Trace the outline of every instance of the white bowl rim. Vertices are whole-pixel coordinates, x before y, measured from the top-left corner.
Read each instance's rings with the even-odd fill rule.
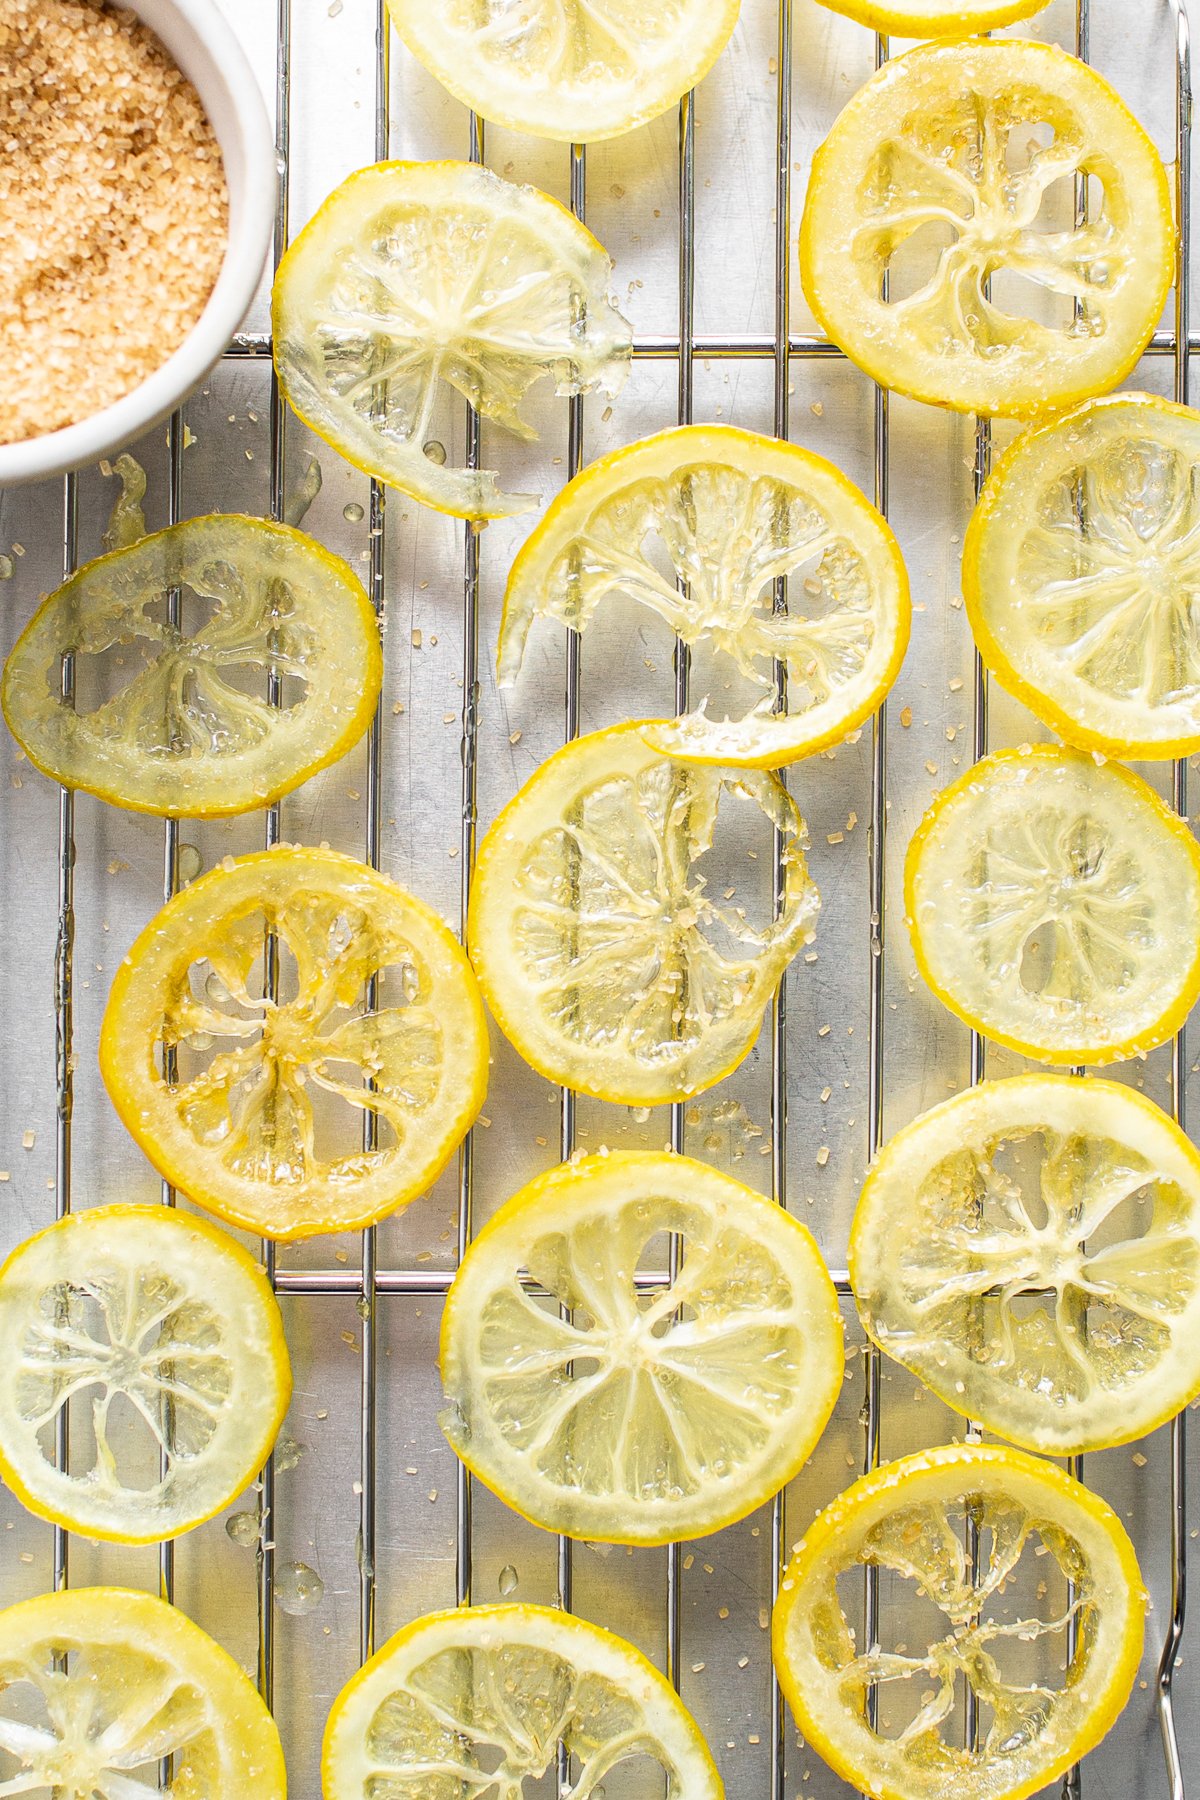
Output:
[[[271,242],[275,218],[276,168],[274,139],[258,85],[237,37],[212,0],[120,0],[138,14],[171,12],[203,44],[228,93],[246,169],[220,272],[200,318],[174,352],[138,386],[106,408],[58,431],[0,446],[0,488],[37,481],[76,469],[139,437],[174,410],[218,361],[236,332],[255,293]]]

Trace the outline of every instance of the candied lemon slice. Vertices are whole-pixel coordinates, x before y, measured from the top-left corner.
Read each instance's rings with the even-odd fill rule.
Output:
[[[28,1508],[71,1530],[123,1543],[145,1543],[174,1537],[215,1514],[247,1486],[267,1458],[283,1419],[291,1390],[290,1366],[278,1305],[258,1264],[241,1246],[205,1222],[161,1206],[113,1205],[72,1214],[16,1247],[0,1271],[0,1358],[9,1375],[0,1392],[0,1475]],[[71,1466],[57,1469],[52,1458],[55,1421],[72,1400]]]
[[[968,530],[963,559],[964,597],[981,655],[1000,680],[1051,727],[1076,744],[1124,757],[1176,758],[1200,749],[1200,649],[1194,603],[1200,580],[1200,414],[1149,395],[1124,393],[1088,403],[1017,439],[994,468]]]
[[[579,1773],[570,1792],[589,1800],[615,1777],[621,1793],[654,1793],[670,1800],[723,1800],[723,1785],[698,1728],[667,1681],[633,1646],[604,1630],[560,1610],[518,1604],[468,1607],[429,1614],[400,1631],[352,1677],[332,1705],[324,1740],[321,1770],[325,1800],[371,1800],[385,1794],[496,1795],[518,1800],[554,1777],[560,1745]]]
[[[1125,1085],[1094,1078],[1036,1074],[982,1085],[931,1110],[895,1136],[872,1165],[857,1208],[850,1244],[850,1275],[862,1322],[879,1347],[919,1375],[947,1405],[1028,1448],[1058,1457],[1092,1451],[1148,1434],[1200,1393],[1200,1153],[1160,1109]]]
[[[681,1100],[720,1080],[749,1053],[766,1007],[792,957],[811,939],[820,901],[803,859],[804,823],[778,778],[760,771],[737,773],[671,762],[648,747],[637,721],[574,740],[544,763],[497,818],[481,847],[470,899],[468,945],[483,993],[500,1027],[527,1062],[554,1082],[631,1106]],[[782,835],[784,883],[779,917],[753,925],[744,906],[710,898],[703,858],[711,849],[721,801],[751,803],[767,855],[770,823]]]
[[[1136,1676],[1143,1640],[1145,1595],[1133,1547],[1116,1514],[1099,1498],[1051,1463],[1000,1447],[949,1446],[906,1457],[856,1482],[813,1521],[784,1576],[773,1622],[773,1652],[780,1683],[805,1738],[854,1788],[883,1800],[1016,1800],[1039,1793],[1101,1740],[1121,1711]],[[872,1567],[883,1573],[888,1599],[877,1642],[860,1650],[845,1610],[853,1574]],[[977,1747],[962,1748],[956,1688],[961,1679],[977,1697],[981,1725]],[[967,1560],[967,1526],[978,1533],[979,1561]]]
[[[518,411],[527,392],[542,376],[553,376],[558,394],[617,393],[627,377],[632,343],[630,328],[607,297],[612,262],[593,236],[558,203],[531,187],[512,185],[482,167],[458,162],[388,162],[353,173],[326,201],[280,261],[273,293],[273,352],[282,390],[299,417],[352,463],[442,512],[486,519],[529,509],[535,499],[503,492],[493,471],[449,466],[446,455],[459,421],[452,402],[461,395],[486,417],[526,440],[537,436]]]
[[[1019,417],[1056,409],[1116,385],[1132,369],[1159,321],[1174,272],[1172,208],[1166,175],[1155,147],[1110,86],[1084,63],[1052,45],[1008,39],[975,39],[918,48],[887,64],[850,100],[814,161],[800,236],[801,273],[808,301],[829,335],[875,380],[914,397],[960,410]],[[1075,178],[1098,188],[1086,223],[1075,222]]]
[[[732,679],[745,689],[752,708],[743,719],[710,719],[707,694],[696,713],[644,729],[652,747],[685,760],[773,768],[835,743],[876,709],[896,678],[907,646],[911,613],[907,577],[897,540],[881,516],[830,462],[796,446],[726,426],[676,428],[617,451],[589,465],[559,495],[520,551],[509,574],[498,653],[501,686],[516,680],[532,620],[539,614],[583,630],[605,598],[626,596],[654,610],[687,644],[713,650],[713,684],[725,690]],[[773,614],[773,582],[787,574],[805,579],[793,584],[788,616]],[[776,714],[775,659],[788,667],[788,714]],[[675,579],[660,572],[664,556]]]
[[[703,78],[726,45],[738,18],[740,0],[660,0],[651,8],[639,0],[490,0],[483,9],[470,0],[446,0],[434,7],[425,0],[388,0],[388,8],[400,38],[450,92],[489,121],[564,142],[592,142],[623,134],[666,111]]]
[[[1189,830],[1142,779],[1117,764],[1099,764],[1081,753],[1045,745],[996,753],[973,767],[940,794],[912,838],[905,864],[906,909],[917,965],[933,991],[960,1018],[999,1043],[1052,1064],[1105,1063],[1146,1052],[1180,1028],[1200,990],[1200,850]]]
[[[0,697],[9,727],[35,765],[52,778],[134,811],[211,818],[267,805],[343,755],[368,727],[382,682],[378,623],[361,584],[346,563],[297,530],[251,517],[218,515],[187,520],[84,565],[43,602],[19,638],[5,665]],[[172,589],[182,594],[183,623],[177,627],[160,614]],[[60,662],[74,656],[74,696],[64,700]],[[281,705],[267,703],[267,681],[274,675],[281,684]]]
[[[799,1471],[821,1435],[841,1388],[844,1366],[841,1317],[836,1293],[811,1233],[772,1202],[725,1175],[683,1156],[615,1152],[567,1164],[534,1180],[506,1204],[473,1242],[448,1294],[441,1332],[441,1371],[449,1405],[440,1423],[468,1467],[515,1509],[550,1531],[620,1543],[660,1544],[715,1531],[756,1509]],[[650,1291],[635,1278],[648,1248],[676,1233],[683,1261],[678,1275]]]
[[[367,1226],[416,1197],[439,1175],[478,1112],[486,1089],[487,1028],[478,988],[462,948],[428,907],[355,859],[332,851],[279,846],[225,862],[173,898],[141,933],[115,975],[101,1030],[100,1067],[118,1115],[160,1172],[203,1206],[232,1223],[279,1240]],[[264,956],[276,971],[275,998],[264,978]],[[160,1064],[161,1052],[174,1053],[169,1075]]]
[[[1029,17],[1047,6],[1049,0],[818,0],[822,4],[879,32],[916,37],[983,32]]]
[[[166,1792],[193,1800],[284,1800],[287,1783],[279,1736],[268,1709],[234,1659],[181,1612],[149,1593],[111,1587],[90,1587],[37,1596],[0,1611],[0,1733],[7,1793],[124,1800]],[[160,1787],[158,1764],[173,1758],[170,1789]]]

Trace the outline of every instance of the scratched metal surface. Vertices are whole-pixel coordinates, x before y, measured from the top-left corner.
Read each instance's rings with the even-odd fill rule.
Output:
[[[317,1795],[320,1725],[365,1642],[462,1593],[493,1600],[516,1579],[515,1598],[551,1602],[568,1576],[574,1609],[627,1635],[677,1676],[736,1800],[847,1793],[786,1721],[777,1742],[766,1628],[775,1568],[771,1509],[678,1554],[577,1546],[567,1568],[556,1544],[477,1490],[466,1516],[455,1462],[436,1425],[439,1296],[460,1235],[460,1175],[452,1168],[435,1192],[378,1231],[373,1278],[357,1237],[280,1252],[277,1266],[297,1382],[288,1431],[298,1446],[268,1478],[265,1567],[216,1520],[178,1543],[172,1571],[155,1553],[69,1542],[68,1579],[155,1586],[169,1575],[177,1601],[271,1687],[298,1800]],[[772,1029],[740,1071],[677,1121],[688,1148],[769,1193],[773,1173],[837,1270],[871,1143],[870,1074],[876,1060],[885,1135],[969,1079],[969,1037],[916,982],[898,900],[899,859],[928,797],[970,761],[975,730],[974,657],[958,594],[957,558],[972,496],[974,425],[898,400],[890,414],[889,511],[909,563],[917,611],[911,652],[893,695],[875,781],[872,734],[792,772],[824,903],[815,955],[789,972],[780,1069],[788,1103],[772,1134]],[[359,566],[384,600],[387,674],[378,744],[381,866],[458,924],[461,906],[464,678],[473,590],[461,526],[392,495],[373,550],[370,485],[288,418],[273,472],[270,362],[230,356],[190,403],[173,452],[164,429],[132,448],[148,470],[148,520],[290,502],[315,455],[324,480],[305,527]],[[96,1073],[97,1029],[112,969],[163,895],[164,827],[80,797],[74,809],[73,1106],[70,1154],[56,1132],[54,961],[59,915],[60,797],[6,741],[0,799],[0,1240],[5,1247],[52,1219],[68,1179],[71,1205],[158,1197],[159,1183],[117,1123]],[[694,415],[770,431],[775,417],[780,24],[775,0],[745,0],[735,39],[694,102]],[[376,156],[378,55],[376,1],[224,1],[273,106],[286,74],[288,236],[345,174]],[[573,196],[616,261],[615,291],[642,339],[680,337],[680,120],[674,115],[588,154]],[[1146,1443],[1087,1460],[1086,1476],[1128,1520],[1154,1597],[1142,1680],[1121,1723],[1082,1771],[1088,1796],[1170,1795],[1155,1703],[1155,1669],[1170,1603],[1170,1434]],[[520,687],[500,696],[491,665],[504,575],[528,519],[491,525],[478,544],[479,829],[564,736],[564,645],[557,631],[539,630]],[[561,1099],[495,1035],[491,1089],[473,1160],[474,1223],[558,1155]],[[792,247],[811,153],[875,59],[874,38],[807,0],[793,0],[790,87]],[[1169,163],[1175,154],[1175,24],[1166,0],[1092,0],[1091,55],[1147,124]],[[673,708],[672,641],[656,620],[611,611],[581,648],[579,728]],[[875,390],[839,358],[793,355],[787,399],[790,435],[836,460],[871,494],[876,480]],[[14,576],[0,588],[0,627],[5,649],[64,563],[64,485],[0,494],[0,552],[13,553]],[[865,1355],[850,1307],[844,1399],[810,1465],[787,1494],[778,1534],[785,1548],[864,1463]],[[466,157],[469,117],[393,42],[387,111],[391,155]],[[364,853],[370,773],[366,745],[283,804],[281,835]],[[678,419],[679,359],[642,355],[620,399],[581,408],[585,459]],[[877,1419],[882,1456],[961,1435],[962,1425],[900,1371],[883,1368]],[[548,499],[565,478],[568,403],[540,398],[532,409],[543,438],[529,449],[484,434],[484,460]],[[54,1536],[0,1489],[0,1598],[7,1602],[53,1585]],[[571,200],[570,152],[489,128],[482,149],[493,168]],[[573,1126],[578,1144],[665,1145],[670,1121],[581,1100]],[[184,874],[263,843],[263,817],[180,828]],[[71,553],[95,555],[114,485],[91,468],[78,475]],[[271,1602],[271,1576],[296,1561],[320,1573],[323,1599],[300,1617]],[[1175,1683],[1183,1770],[1196,1764],[1200,1729],[1189,1632]],[[872,959],[870,828],[874,806],[887,821],[882,956]],[[1035,736],[1029,717],[996,693],[987,727],[991,748]],[[1074,45],[1076,0],[1056,0],[1027,30]],[[1127,1076],[1168,1104],[1172,1061],[1165,1050]],[[770,842],[732,876],[744,894],[770,895]],[[1170,394],[1174,360],[1163,354],[1145,361],[1137,384]],[[365,1385],[376,1398],[375,1481],[359,1419]],[[792,270],[789,331],[814,331]],[[710,356],[706,342],[756,339],[758,355]],[[450,455],[463,455],[468,423],[461,407],[446,428]],[[266,333],[265,289],[246,330]],[[993,1052],[989,1072],[1008,1072],[1016,1059]],[[904,1635],[885,1605],[884,1639]]]

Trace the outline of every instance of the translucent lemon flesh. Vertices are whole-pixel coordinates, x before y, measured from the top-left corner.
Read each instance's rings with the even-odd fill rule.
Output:
[[[1083,1454],[1144,1435],[1182,1408],[1200,1387],[1200,1156],[1166,1115],[1128,1087],[1107,1081],[1040,1074],[981,1085],[922,1116],[890,1142],[872,1165],[855,1217],[850,1253],[851,1278],[862,1321],[880,1347],[915,1372],[951,1407],[1028,1448],[1056,1456]]]
[[[741,766],[777,767],[837,741],[876,709],[898,672],[908,641],[910,610],[907,577],[896,539],[878,513],[832,464],[798,447],[728,427],[702,426],[667,431],[592,463],[562,492],[521,550],[509,575],[498,654],[501,685],[515,681],[532,621],[542,615],[582,631],[607,601],[626,597],[652,610],[689,645],[713,650],[713,689],[744,688],[750,709],[742,718],[712,718],[710,693],[687,717],[646,727],[647,741],[663,752],[683,759]],[[787,716],[776,712],[776,660],[787,664]],[[787,616],[774,613],[776,579],[792,575]]]
[[[514,185],[473,164],[391,162],[359,170],[335,191],[297,238],[279,266],[273,294],[273,352],[283,392],[298,415],[351,462],[439,511],[485,519],[526,510],[534,499],[502,492],[493,471],[454,467],[448,456],[465,398],[486,418],[525,440],[537,436],[518,410],[530,387],[550,375],[559,394],[617,393],[629,373],[631,330],[606,296],[612,266],[602,247],[565,208],[533,188]]]

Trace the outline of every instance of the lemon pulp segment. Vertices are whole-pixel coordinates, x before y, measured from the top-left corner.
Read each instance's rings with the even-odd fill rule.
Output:
[[[1104,1502],[1050,1462],[999,1447],[948,1446],[907,1457],[857,1481],[819,1516],[806,1534],[784,1576],[773,1622],[773,1651],[780,1682],[803,1736],[854,1787],[878,1800],[1021,1800],[1040,1792],[1103,1738],[1129,1696],[1142,1649],[1145,1595],[1132,1545],[1118,1518]],[[846,1610],[852,1574],[876,1568],[886,1596],[880,1642],[860,1650]],[[976,1747],[962,1747],[959,1710],[964,1683],[977,1697],[981,1730]],[[979,1558],[967,1559],[966,1526],[978,1532]],[[1078,1634],[1069,1652],[1066,1635],[1073,1619]],[[867,1701],[874,1694],[879,1713],[872,1724]]]
[[[133,810],[170,815],[208,817],[266,806],[345,753],[366,729],[383,679],[378,626],[363,587],[346,563],[297,530],[259,519],[219,514],[185,521],[85,564],[42,603],[9,654],[0,690],[6,721],[31,760],[52,778]],[[182,593],[183,627],[160,615],[172,589]],[[63,698],[61,660],[74,656],[74,699]],[[268,675],[280,679],[282,706],[270,706],[265,695]]]
[[[1170,190],[1157,150],[1110,86],[1087,65],[1054,46],[1021,40],[980,38],[923,46],[888,62],[846,106],[814,161],[800,235],[801,274],[808,301],[831,338],[880,384],[937,404],[982,414],[1024,417],[1055,410],[1116,385],[1134,366],[1160,318],[1175,266]],[[1086,222],[1075,223],[1075,179],[1095,188]]]
[[[747,1054],[759,1030],[762,1013],[792,957],[811,937],[820,901],[803,859],[804,824],[777,776],[672,763],[648,747],[636,722],[579,738],[549,758],[498,816],[480,849],[469,908],[468,946],[484,995],[499,1025],[526,1061],[554,1082],[636,1106],[682,1099],[719,1080]],[[741,902],[727,903],[709,893],[724,887],[721,858],[708,865],[719,809],[732,830],[755,826],[754,843],[764,843],[768,822],[782,834],[784,882],[780,914],[754,925]]]
[[[280,1239],[365,1227],[415,1197],[441,1173],[478,1111],[486,1088],[487,1035],[482,1003],[466,956],[440,919],[386,877],[336,851],[281,846],[219,865],[170,901],[136,941],[114,979],[100,1037],[101,1070],[119,1116],[160,1172],[198,1202],[232,1223]],[[262,956],[269,935],[280,965],[277,998],[266,991]],[[158,1059],[164,1048],[176,1052],[177,1077],[166,1081]],[[365,1010],[367,982],[376,982],[375,1010]],[[374,1141],[363,1139],[363,1120],[374,1119]]]
[[[737,21],[740,0],[660,0],[651,8],[636,0],[493,0],[482,10],[471,0],[445,0],[433,7],[424,0],[387,0],[391,17],[403,41],[452,94],[490,121],[544,137],[569,142],[592,142],[624,133],[666,111],[702,79],[725,46]]]
[[[510,1800],[541,1790],[541,1777],[553,1774],[561,1744],[579,1772],[574,1790],[582,1799],[615,1779],[622,1791],[653,1792],[670,1800],[723,1800],[724,1788],[697,1727],[664,1677],[630,1644],[566,1612],[527,1605],[474,1606],[427,1615],[397,1633],[348,1683],[331,1708],[324,1741],[322,1775],[325,1800],[369,1800],[386,1793],[485,1794],[490,1788]]]
[[[843,1381],[842,1327],[836,1293],[811,1234],[771,1201],[703,1164],[681,1156],[613,1152],[571,1163],[538,1178],[510,1200],[475,1239],[451,1288],[443,1316],[441,1370],[448,1404],[440,1422],[456,1452],[500,1496],[544,1528],[583,1538],[654,1545],[714,1531],[760,1506],[802,1467],[827,1422]],[[663,1242],[678,1233],[682,1266],[677,1278],[652,1292],[635,1279],[651,1244]],[[532,1280],[549,1298],[529,1292]]]
[[[628,373],[632,333],[606,295],[612,263],[592,235],[558,203],[534,189],[508,183],[481,166],[454,162],[389,162],[356,171],[331,195],[290,247],[278,269],[273,294],[273,353],[283,392],[295,411],[350,462],[440,511],[484,519],[527,510],[533,498],[502,492],[494,472],[453,466],[448,453],[458,415],[450,403],[461,395],[483,416],[524,439],[537,436],[518,410],[532,384],[549,374],[558,393],[618,392]]]
[[[1086,404],[1020,437],[997,463],[970,524],[964,548],[964,596],[980,652],[997,677],[1051,727],[1080,746],[1126,757],[1177,758],[1200,748],[1200,644],[1196,635],[1195,596],[1200,581],[1199,414],[1149,395],[1123,393]]]
[[[896,677],[907,646],[910,618],[908,578],[896,539],[881,516],[830,462],[796,446],[729,427],[697,426],[671,430],[614,452],[585,468],[559,495],[515,559],[507,586],[498,653],[501,685],[515,681],[534,617],[547,616],[582,631],[606,600],[626,596],[651,609],[692,648],[703,643],[715,652],[713,684],[745,686],[749,709],[743,718],[710,718],[708,693],[695,713],[644,728],[652,747],[682,759],[740,766],[776,767],[834,743],[874,711]],[[788,714],[776,713],[775,660],[786,663]],[[787,615],[773,612],[775,581],[793,575]]]
[[[935,993],[966,1022],[998,1042],[1053,1064],[1105,1063],[1142,1053],[1162,1042],[1181,1024],[1200,989],[1200,852],[1190,831],[1143,780],[1117,764],[1101,764],[1078,752],[1045,745],[990,755],[942,792],[912,838],[904,866],[906,911],[918,967]]]
[[[872,1164],[855,1216],[850,1248],[850,1277],[862,1321],[876,1344],[919,1376],[946,1404],[1024,1447],[1054,1456],[1080,1455],[1147,1434],[1200,1392],[1200,1155],[1166,1114],[1132,1089],[1111,1081],[1042,1073],[981,1085],[932,1109],[896,1135]]]

